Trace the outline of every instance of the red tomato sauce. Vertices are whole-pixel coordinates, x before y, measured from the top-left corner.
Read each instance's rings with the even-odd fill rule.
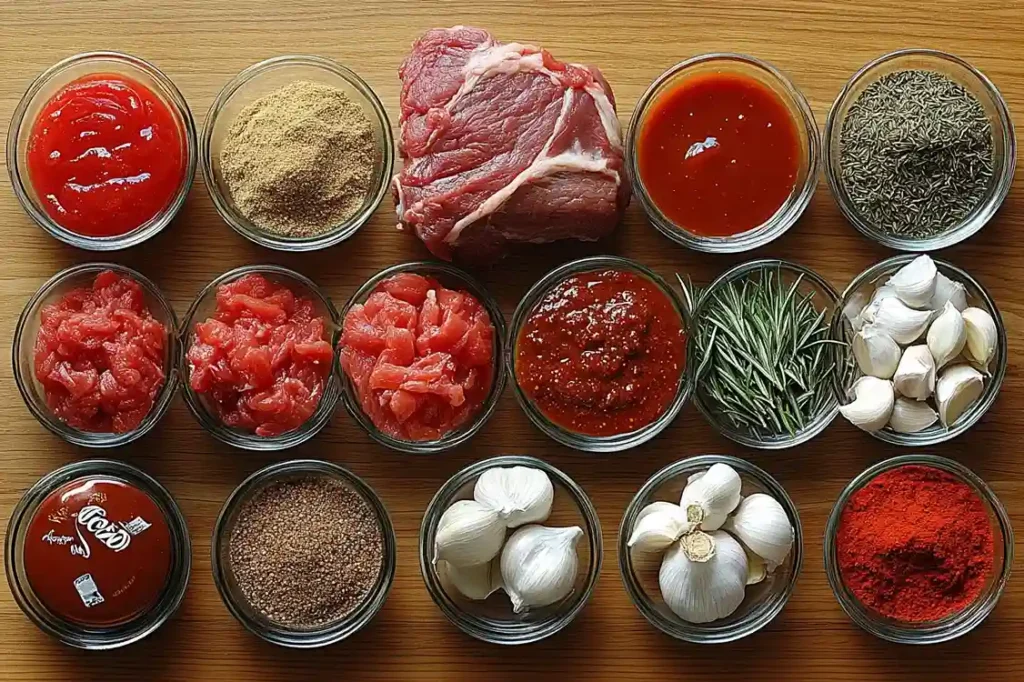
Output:
[[[781,98],[761,82],[739,74],[711,73],[688,78],[657,98],[642,124],[638,139],[638,172],[646,191],[657,208],[676,225],[695,234],[714,237],[735,235],[760,226],[775,214],[793,192],[799,171],[801,152],[797,125]]]
[[[105,270],[96,277],[91,288],[77,288],[66,293],[58,301],[43,308],[34,348],[34,369],[36,378],[42,386],[47,404],[57,418],[76,429],[102,433],[124,433],[134,430],[150,412],[166,380],[164,369],[168,329],[149,312],[140,283]]]
[[[401,273],[385,280],[370,294],[365,303],[354,305],[346,315],[339,345],[341,366],[353,385],[363,411],[380,431],[396,439],[415,441],[437,440],[466,424],[479,412],[489,393],[494,379],[493,359],[495,329],[486,308],[470,293],[446,288],[434,279],[411,273]]]
[[[680,315],[666,294],[647,278],[629,271],[608,270],[570,276],[550,290],[531,312],[519,332],[515,353],[515,374],[520,387],[550,421],[574,432],[595,436],[611,436],[635,431],[655,421],[674,400],[685,365],[685,334]]]
[[[164,592],[171,570],[171,533],[167,520],[157,503],[145,492],[120,480],[86,477],[71,481],[47,496],[39,506],[27,530],[24,548],[25,572],[33,591],[47,609],[61,619],[88,626],[107,627],[124,624],[145,613],[155,605]]]
[[[30,183],[51,218],[67,230],[84,236],[101,237],[126,234],[145,224],[168,206],[178,191],[185,171],[185,152],[179,127],[169,106],[145,85],[120,75],[98,74],[81,78],[64,87],[46,103],[33,125],[27,151],[27,164]]]
[[[265,437],[274,436],[297,428],[307,421],[317,409],[333,365],[333,351],[325,318],[317,315],[313,299],[297,296],[285,286],[269,281],[261,274],[247,274],[236,280],[219,286],[216,295],[216,307],[213,317],[196,324],[187,356],[191,390],[205,397],[224,425]]]

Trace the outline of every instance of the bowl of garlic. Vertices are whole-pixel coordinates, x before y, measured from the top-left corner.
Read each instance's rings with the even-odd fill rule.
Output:
[[[660,470],[645,483],[626,509],[619,531],[618,550],[620,571],[628,595],[642,615],[659,630],[677,639],[697,643],[726,643],[755,633],[779,615],[792,593],[801,567],[803,548],[802,530],[796,506],[779,483],[766,472],[742,459],[721,455],[704,455],[681,460]]]
[[[538,642],[564,629],[579,613],[590,599],[600,571],[603,551],[601,529],[596,510],[585,492],[562,471],[534,457],[509,455],[491,458],[471,465],[458,472],[441,487],[428,506],[421,525],[419,543],[420,568],[427,590],[444,615],[465,633],[486,642],[511,645]]]
[[[995,401],[1007,368],[1007,334],[995,303],[984,287],[958,266],[923,255],[906,255],[889,258],[862,272],[845,290],[840,304],[843,314],[835,317],[831,331],[836,357],[832,388],[840,403],[840,413],[850,422],[885,442],[917,448],[950,440],[976,424]]]

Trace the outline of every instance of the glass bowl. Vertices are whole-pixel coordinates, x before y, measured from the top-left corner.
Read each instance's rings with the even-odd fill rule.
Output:
[[[376,616],[386,601],[394,580],[396,567],[396,536],[388,511],[377,494],[366,482],[343,467],[320,460],[292,460],[277,463],[259,470],[244,480],[226,500],[216,521],[211,544],[211,562],[214,582],[227,609],[250,632],[269,643],[292,648],[315,648],[337,643],[361,630]],[[359,606],[339,620],[314,629],[291,628],[271,622],[249,604],[233,573],[230,557],[231,535],[240,512],[247,501],[269,485],[286,480],[313,476],[336,480],[358,493],[369,505],[379,521],[383,546],[382,568],[376,582]]]
[[[83,447],[102,448],[118,447],[136,440],[150,431],[167,412],[179,381],[177,361],[178,354],[177,319],[171,305],[153,282],[135,270],[112,263],[89,263],[70,267],[51,277],[28,301],[17,323],[12,346],[13,373],[18,389],[30,412],[48,430],[70,443]],[[166,330],[164,365],[165,381],[149,413],[134,430],[124,433],[102,433],[83,431],[65,424],[52,413],[46,401],[44,389],[35,376],[34,349],[40,325],[40,313],[45,306],[55,303],[70,290],[83,287],[91,288],[96,275],[108,270],[138,282],[142,287],[147,305],[154,318],[163,324]]]
[[[747,262],[734,267],[722,274],[700,293],[695,303],[698,311],[692,315],[696,325],[702,325],[702,318],[706,313],[703,307],[714,293],[727,285],[767,271],[777,271],[783,275],[785,285],[791,285],[799,277],[803,277],[797,291],[799,295],[814,294],[818,309],[825,311],[824,325],[828,326],[838,310],[839,295],[829,283],[814,271],[804,266],[783,260],[764,259]],[[754,434],[735,426],[712,409],[704,392],[700,375],[695,377],[694,402],[697,408],[720,434],[733,441],[749,447],[770,450],[786,449],[807,442],[822,432],[834,419],[838,413],[838,403],[832,396],[822,404],[815,417],[794,433],[771,436]],[[687,357],[693,359],[692,364],[699,364],[696,335],[688,336]],[[819,304],[825,302],[824,308]]]
[[[164,229],[184,205],[195,174],[197,155],[196,131],[191,113],[183,96],[171,80],[150,63],[131,55],[107,51],[83,53],[64,59],[43,72],[32,82],[15,109],[8,132],[6,160],[14,192],[26,213],[44,230],[53,237],[72,246],[93,251],[112,251],[128,248],[144,242]],[[168,108],[177,124],[183,150],[184,170],[180,185],[168,205],[150,220],[125,234],[102,237],[82,235],[64,228],[50,217],[32,186],[27,167],[27,150],[34,122],[50,98],[71,82],[81,77],[98,73],[118,74],[139,82],[151,89]]]
[[[276,451],[296,446],[310,439],[326,426],[334,412],[341,390],[338,380],[333,370],[328,373],[323,394],[313,415],[298,428],[273,436],[261,437],[252,432],[224,425],[206,397],[193,390],[190,383],[191,374],[187,354],[191,344],[196,324],[211,317],[216,307],[216,294],[219,286],[232,282],[248,274],[260,274],[272,282],[285,286],[297,296],[312,298],[318,315],[325,317],[327,340],[334,346],[340,329],[338,313],[327,295],[310,279],[294,271],[274,265],[252,265],[234,269],[221,275],[208,284],[199,294],[189,309],[180,331],[180,366],[184,399],[192,414],[205,430],[220,441],[242,449],[254,451]]]
[[[777,481],[757,466],[736,457],[720,455],[702,455],[688,458],[666,466],[651,477],[638,492],[627,507],[619,529],[618,550],[620,572],[627,594],[640,613],[655,627],[674,638],[700,644],[726,643],[751,635],[770,623],[783,609],[792,594],[802,565],[803,551],[802,527],[796,505]],[[742,494],[746,496],[758,492],[770,495],[782,505],[794,530],[793,548],[783,564],[778,567],[759,584],[748,586],[744,600],[736,611],[728,617],[703,625],[684,621],[671,611],[662,598],[658,582],[661,555],[636,555],[628,548],[628,541],[640,511],[649,504],[659,500],[678,504],[689,476],[706,470],[716,463],[726,464],[736,470],[742,480]]]
[[[820,162],[819,133],[811,109],[806,99],[787,76],[768,63],[746,55],[727,53],[713,53],[694,57],[673,66],[656,79],[641,97],[635,108],[626,137],[626,166],[633,190],[649,219],[660,232],[677,243],[698,251],[717,253],[732,253],[746,251],[765,245],[785,233],[800,217],[808,205],[816,187]],[[750,77],[772,90],[782,101],[795,124],[800,147],[800,161],[793,189],[789,197],[765,223],[738,234],[722,237],[707,237],[690,231],[668,218],[655,204],[646,189],[638,169],[638,136],[647,115],[660,96],[688,78],[706,73],[732,73]]]
[[[941,51],[922,49],[905,49],[886,54],[867,64],[851,77],[834,102],[827,117],[824,133],[824,155],[825,177],[843,215],[861,233],[884,246],[903,251],[923,252],[943,249],[963,241],[977,232],[991,219],[1003,202],[1012,184],[1016,161],[1016,141],[1013,124],[1005,100],[989,79],[965,61]],[[923,69],[938,72],[955,80],[976,96],[985,109],[992,125],[994,174],[987,193],[975,208],[957,225],[937,235],[925,238],[906,238],[897,236],[868,221],[859,211],[845,190],[839,165],[841,131],[848,111],[866,87],[884,75],[905,69]]]
[[[321,57],[305,55],[277,56],[255,64],[240,72],[220,92],[208,112],[200,143],[201,166],[212,201],[222,219],[236,231],[256,244],[281,251],[300,252],[321,249],[340,243],[355,234],[370,218],[388,192],[394,163],[394,139],[387,113],[376,94],[364,80],[351,70],[333,61]],[[227,133],[239,113],[252,102],[299,79],[339,88],[364,111],[372,125],[376,149],[371,187],[361,207],[352,217],[322,234],[309,237],[288,237],[272,234],[259,228],[243,215],[235,205],[221,170],[221,156]]]
[[[516,308],[510,328],[506,351],[506,364],[519,404],[532,423],[545,434],[562,445],[582,451],[598,453],[617,452],[638,446],[654,438],[674,420],[690,396],[692,386],[689,361],[685,366],[679,380],[675,397],[662,414],[649,424],[633,431],[610,436],[595,436],[574,432],[555,423],[546,416],[519,384],[515,368],[518,339],[524,325],[535,307],[551,289],[566,278],[583,273],[607,270],[629,271],[650,280],[672,303],[681,318],[684,332],[690,329],[688,310],[679,295],[659,275],[632,260],[615,256],[596,256],[577,260],[558,267],[548,273],[532,286]]]
[[[420,570],[430,596],[448,620],[465,633],[479,640],[495,644],[513,645],[534,643],[551,636],[568,626],[587,604],[594,590],[600,571],[603,554],[603,545],[600,524],[596,510],[582,488],[560,470],[534,457],[509,455],[491,458],[468,466],[455,474],[439,489],[427,507],[420,529],[419,542]],[[573,592],[559,603],[514,615],[508,597],[501,591],[482,601],[468,600],[442,579],[432,562],[434,544],[441,516],[455,501],[472,499],[475,482],[483,472],[491,468],[524,466],[542,470],[548,474],[555,490],[551,517],[543,524],[553,526],[578,526],[584,530],[584,535],[577,547],[579,570]]]
[[[342,323],[354,305],[364,303],[377,286],[389,277],[402,273],[409,272],[435,278],[445,287],[464,290],[473,295],[487,310],[494,328],[493,369],[493,379],[490,392],[474,418],[462,426],[433,441],[413,441],[396,438],[381,431],[364,411],[352,382],[338,364],[337,373],[342,386],[342,400],[347,410],[361,427],[376,441],[394,450],[409,454],[433,454],[450,450],[468,441],[480,431],[494,413],[505,385],[505,374],[502,362],[505,333],[504,318],[494,297],[476,280],[466,273],[449,264],[436,262],[410,262],[389,267],[375,274],[356,291],[346,304],[340,318]]]
[[[841,607],[854,622],[866,631],[882,639],[901,644],[933,644],[952,640],[973,630],[993,611],[1006,586],[1012,568],[1014,543],[1012,527],[1006,511],[989,486],[969,469],[955,461],[934,455],[914,454],[895,457],[873,465],[854,478],[842,492],[832,510],[826,525],[824,548],[824,565],[830,586]],[[960,612],[939,621],[919,624],[902,623],[876,613],[863,606],[847,588],[841,577],[838,561],[836,539],[842,513],[852,495],[882,473],[906,465],[923,465],[938,468],[950,473],[975,490],[987,509],[994,529],[993,535],[995,551],[992,573],[988,582],[975,602]]]
[[[962,283],[967,290],[968,304],[986,310],[996,323],[997,335],[996,353],[981,397],[970,406],[949,429],[938,423],[918,433],[906,434],[895,432],[889,426],[870,434],[885,442],[903,446],[920,447],[932,445],[950,440],[962,434],[976,424],[995,402],[1006,374],[1008,358],[1008,344],[1005,326],[996,304],[985,288],[966,272],[946,261],[933,259],[939,272],[954,281]],[[849,390],[860,375],[849,344],[855,332],[850,321],[845,314],[834,315],[831,331],[832,338],[844,342],[846,346],[835,346],[837,368],[832,377],[832,389],[840,405],[850,402]],[[867,269],[857,276],[844,291],[837,309],[842,311],[857,293],[871,289],[915,258],[913,255],[901,255],[887,259]]]
[[[29,619],[44,632],[66,645],[87,650],[108,650],[128,645],[143,639],[163,625],[176,612],[184,597],[191,570],[191,543],[186,521],[172,496],[160,483],[139,469],[119,461],[96,459],[68,464],[44,476],[25,493],[13,511],[7,529],[5,545],[5,561],[7,581],[16,602]],[[54,491],[79,478],[96,478],[126,483],[142,491],[151,498],[163,513],[169,529],[171,549],[170,570],[162,594],[152,607],[126,623],[106,628],[87,627],[62,619],[47,608],[33,590],[24,563],[26,536],[38,508]]]

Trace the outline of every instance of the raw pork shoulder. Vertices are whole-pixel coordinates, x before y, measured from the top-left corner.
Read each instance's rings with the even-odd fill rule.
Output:
[[[514,43],[502,44],[481,28],[458,27],[430,30],[418,40],[399,71],[402,82],[400,151],[406,166],[393,182],[400,229],[414,231],[437,257],[473,264],[487,264],[502,256],[509,242],[541,243],[570,238],[595,241],[613,230],[629,200],[629,187],[624,176],[620,128],[610,87],[596,68],[559,62],[539,47]]]

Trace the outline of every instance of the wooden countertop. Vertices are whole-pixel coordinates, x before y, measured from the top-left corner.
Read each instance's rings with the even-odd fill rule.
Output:
[[[507,390],[496,416],[469,446],[448,455],[415,459],[374,445],[342,409],[319,438],[285,455],[249,455],[217,444],[200,429],[178,399],[155,433],[113,454],[152,473],[174,493],[188,519],[194,546],[193,575],[185,601],[176,617],[147,641],[112,653],[87,653],[64,648],[41,633],[20,612],[6,587],[0,590],[0,680],[285,680],[308,678],[399,680],[455,679],[718,680],[1007,680],[1024,678],[1024,576],[1016,575],[989,621],[964,639],[933,648],[898,647],[875,639],[849,622],[830,593],[821,563],[825,518],[842,487],[868,464],[901,453],[838,421],[814,442],[780,454],[747,450],[718,437],[691,407],[655,441],[624,455],[593,457],[559,448],[532,427]],[[808,97],[820,127],[835,95],[855,69],[884,52],[907,46],[939,47],[967,59],[989,76],[1010,103],[1018,129],[1024,128],[1024,5],[999,0],[870,2],[811,0],[669,2],[580,0],[502,2],[157,0],[133,2],[8,0],[0,5],[0,123],[5,128],[30,79],[59,59],[84,50],[116,49],[150,59],[179,85],[200,126],[213,99],[229,78],[251,63],[282,53],[313,53],[340,60],[368,79],[397,123],[398,67],[412,41],[426,28],[462,23],[486,27],[500,39],[539,43],[561,59],[598,65],[613,86],[623,122],[650,81],[678,60],[707,51],[736,51],[757,55],[787,72]],[[233,620],[217,596],[210,574],[209,541],[215,516],[227,495],[246,475],[274,460],[315,456],[344,464],[373,484],[390,509],[399,537],[399,566],[395,586],[384,609],[366,630],[343,644],[312,652],[286,651],[254,639]],[[709,451],[745,456],[778,478],[798,503],[806,535],[804,568],[791,603],[765,631],[731,646],[703,647],[677,642],[655,631],[628,602],[618,574],[615,544],[620,516],[635,490],[657,469],[680,458]],[[605,564],[593,600],[573,626],[546,642],[525,648],[503,648],[472,641],[449,624],[429,599],[419,574],[415,541],[426,502],[447,477],[470,462],[500,453],[530,453],[547,459],[574,477],[592,495],[604,526]],[[108,257],[144,271],[164,289],[181,315],[203,284],[230,267],[265,261],[293,267],[319,281],[339,304],[381,267],[428,255],[418,242],[395,232],[389,201],[354,239],[321,253],[288,256],[257,248],[230,230],[217,216],[200,179],[172,228],[140,247]],[[680,270],[703,284],[731,265],[751,257],[780,256],[806,263],[842,289],[857,272],[891,253],[862,237],[843,221],[823,181],[803,219],[784,238],[752,254],[722,258],[689,252],[657,234],[634,201],[618,234],[600,246],[540,247],[535,258],[507,261],[484,277],[508,315],[531,283],[556,263],[585,253],[614,252],[638,259],[666,276]],[[1015,230],[1024,228],[1024,179],[1019,178],[1001,212],[982,233],[942,255],[972,272],[995,295],[1011,339],[1009,371],[999,402],[970,435],[931,450],[966,463],[988,481],[1007,507],[1018,532],[1016,570],[1024,558],[1024,459],[1020,454],[1024,309],[1024,255]],[[60,245],[29,222],[6,181],[0,189],[0,223],[5,244],[0,256],[0,346],[9,349],[16,319],[28,297],[55,271],[96,256]],[[4,527],[17,500],[40,476],[63,464],[95,454],[68,446],[44,430],[27,412],[6,361],[0,365],[0,515]]]

